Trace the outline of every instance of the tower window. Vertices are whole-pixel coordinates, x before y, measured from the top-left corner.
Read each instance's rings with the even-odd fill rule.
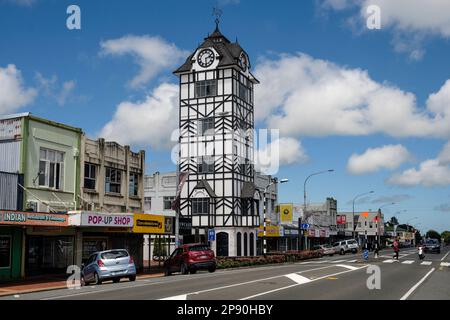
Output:
[[[200,120],[199,121],[199,126],[198,130],[199,134],[203,135],[203,136],[209,133],[214,133],[214,130],[215,122],[214,118],[208,118]]]
[[[210,173],[214,173],[215,166],[214,159],[213,157],[201,157],[200,159],[199,157],[198,169],[198,173],[203,173],[201,174]]]
[[[247,102],[249,101],[249,90],[244,84],[240,83],[239,84],[239,98]]]
[[[200,98],[213,96],[217,95],[217,81],[215,80],[206,80],[204,81],[200,81],[196,82],[196,98]]]
[[[192,215],[208,215],[210,211],[210,199],[208,198],[195,198],[197,199],[192,199]]]

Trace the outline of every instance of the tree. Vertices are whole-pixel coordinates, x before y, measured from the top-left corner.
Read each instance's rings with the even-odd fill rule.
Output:
[[[416,230],[415,237],[415,243],[418,244],[421,242],[422,238],[422,236],[419,230]]]
[[[426,237],[429,238],[436,239],[440,241],[441,241],[441,236],[437,231],[433,230],[429,230],[426,234]]]
[[[397,225],[399,224],[398,219],[394,216],[390,219],[390,223],[393,225]]]
[[[444,239],[444,243],[448,245],[449,243],[450,245],[450,231],[445,231],[441,234],[441,238]]]

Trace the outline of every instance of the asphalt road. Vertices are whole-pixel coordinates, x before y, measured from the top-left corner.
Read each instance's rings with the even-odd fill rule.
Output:
[[[392,261],[392,250],[383,251],[376,261],[372,256],[369,261],[363,261],[361,254],[327,257],[294,264],[276,265],[244,269],[218,271],[212,274],[200,272],[194,275],[174,275],[169,277],[140,280],[132,283],[124,280],[119,284],[105,283],[100,286],[89,286],[78,289],[55,290],[14,296],[3,297],[2,299],[21,300],[105,300],[113,299],[128,300],[253,300],[336,300],[372,300],[381,299],[386,300],[432,299],[450,300],[450,248],[445,248],[441,254],[427,254],[425,261],[419,261],[415,249],[403,249],[399,261]],[[368,281],[372,289],[368,288]],[[377,273],[380,277],[376,278]]]

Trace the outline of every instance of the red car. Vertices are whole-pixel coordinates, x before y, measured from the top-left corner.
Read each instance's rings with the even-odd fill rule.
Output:
[[[164,263],[165,273],[167,277],[174,272],[181,272],[181,274],[189,274],[187,273],[195,274],[199,270],[207,270],[212,273],[216,271],[216,261],[214,253],[206,244],[186,244],[178,247]]]

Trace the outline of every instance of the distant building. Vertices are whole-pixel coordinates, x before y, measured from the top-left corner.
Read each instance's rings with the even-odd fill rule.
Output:
[[[338,233],[337,222],[337,200],[328,197],[324,203],[316,203],[308,204],[306,210],[306,214],[303,215],[302,222],[311,225],[307,231],[307,237],[309,240],[309,247],[318,244],[334,241],[337,237]]]
[[[378,236],[383,237],[385,233],[384,216],[382,212],[378,219],[378,212],[364,212],[355,212],[356,227],[354,231],[353,216],[353,212],[338,212],[339,219],[344,223],[339,225],[340,234],[344,235],[347,239],[353,236],[353,231],[355,232],[355,236],[361,245],[364,243],[367,235],[367,241],[371,243],[375,241]]]
[[[144,187],[145,155],[144,151],[135,152],[131,151],[129,146],[122,146],[115,142],[108,142],[103,139],[92,140],[83,135],[81,141],[81,191],[82,209],[92,211],[114,213],[124,213],[128,212],[137,213],[143,212],[144,208]]]

